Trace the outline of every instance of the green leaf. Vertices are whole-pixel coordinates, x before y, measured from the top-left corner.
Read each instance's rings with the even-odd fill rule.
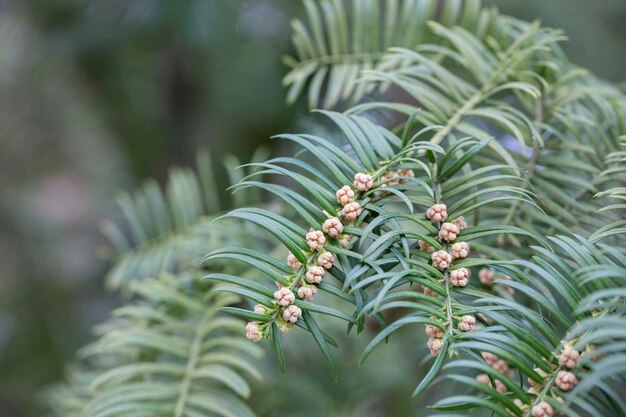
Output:
[[[286,363],[284,351],[280,338],[281,338],[276,322],[273,322],[271,326],[270,338],[271,338],[273,348],[278,366],[282,374],[285,375],[286,373]]]
[[[326,341],[321,332],[316,322],[312,316],[307,312],[303,311],[302,317],[309,331],[313,336],[319,347],[329,367],[336,383],[338,379],[338,368],[332,355],[330,351]]]
[[[412,395],[414,397],[424,392],[430,385],[441,370],[445,361],[445,358],[447,354],[450,341],[448,337],[445,337],[440,351],[438,355],[436,356],[435,361],[427,373],[417,386]]]

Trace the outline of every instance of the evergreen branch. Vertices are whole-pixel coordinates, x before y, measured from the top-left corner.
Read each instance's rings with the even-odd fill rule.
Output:
[[[288,87],[287,101],[292,104],[301,94],[305,86],[309,83],[308,108],[322,107],[328,109],[333,108],[343,101],[356,102],[373,91],[372,87],[358,83],[362,70],[383,69],[402,64],[383,62],[382,58],[389,47],[402,47],[411,48],[434,39],[426,23],[431,20],[436,20],[447,26],[460,25],[470,30],[481,31],[486,36],[490,20],[495,18],[492,12],[481,9],[479,0],[469,0],[463,3],[446,0],[440,8],[436,0],[391,0],[381,3],[377,0],[355,0],[350,9],[340,0],[304,0],[309,26],[298,20],[292,21],[295,57],[285,57],[284,61],[290,69],[282,83]]]

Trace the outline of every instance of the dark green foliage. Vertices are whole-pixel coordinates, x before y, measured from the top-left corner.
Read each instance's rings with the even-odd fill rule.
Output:
[[[623,199],[624,180],[619,138],[625,133],[624,109],[626,101],[620,90],[591,76],[567,61],[558,44],[565,37],[557,31],[487,12],[473,12],[477,2],[445,3],[441,23],[412,20],[420,28],[395,44],[387,44],[409,13],[397,17],[375,1],[354,1],[350,15],[339,1],[312,1],[308,4],[309,26],[295,22],[295,42],[299,57],[286,79],[293,99],[310,79],[309,104],[333,107],[342,100],[357,100],[376,89],[384,93],[391,85],[404,92],[402,103],[387,99],[360,103],[343,113],[323,112],[340,131],[341,149],[314,135],[282,135],[303,148],[300,162],[280,158],[262,165],[263,173],[288,177],[294,186],[280,188],[258,182],[242,183],[271,191],[294,210],[285,217],[265,210],[239,209],[229,216],[249,220],[272,234],[285,246],[304,264],[312,258],[304,240],[307,228],[319,229],[327,216],[336,216],[339,209],[333,194],[359,172],[368,172],[374,179],[374,189],[356,196],[364,211],[354,224],[348,223],[343,231],[354,237],[347,249],[332,240],[323,248],[339,257],[320,290],[336,295],[349,294],[341,306],[348,315],[348,330],[363,331],[366,316],[385,324],[387,312],[399,317],[372,340],[362,359],[400,327],[412,324],[442,326],[441,352],[415,393],[423,393],[443,367],[452,379],[483,392],[482,398],[460,394],[435,403],[435,408],[445,412],[482,408],[498,415],[530,416],[531,408],[543,400],[569,415],[609,415],[621,409],[623,368],[606,366],[623,360],[623,320],[624,262],[624,206],[609,199]],[[454,262],[451,271],[465,267],[475,272],[468,288],[451,288],[448,274],[431,266],[428,254],[415,249],[418,239],[439,250],[433,226],[422,217],[428,206],[445,202],[450,220],[465,216],[469,225],[457,238],[472,245],[473,257]],[[558,353],[570,342],[585,355],[578,377],[583,381],[572,394],[562,394],[554,386]],[[486,372],[506,386],[507,395],[466,375],[474,368],[487,372],[479,353],[490,352],[505,360],[514,371],[511,376]],[[267,270],[282,261],[266,257],[240,260],[264,272],[270,279],[295,288],[302,275],[296,270]],[[389,171],[410,168],[416,176],[392,187],[379,188]],[[486,326],[471,332],[460,332],[455,325],[463,315],[479,315]],[[492,267],[503,276],[492,287],[478,284],[476,276],[480,267]],[[371,121],[392,111],[401,123],[385,127]],[[372,38],[349,37],[362,32],[373,19],[384,29],[370,29]],[[307,316],[320,310],[313,303],[297,303]],[[542,392],[528,391],[527,377],[538,383]],[[612,344],[599,361],[591,351]],[[428,4],[432,13],[434,2],[415,2],[413,12]],[[219,251],[206,258],[231,257],[228,251]],[[428,287],[432,293],[422,294],[415,284]],[[251,277],[256,286],[267,278]],[[278,347],[276,331],[268,335]],[[391,9],[404,2],[387,2]],[[329,311],[335,317],[345,316],[339,311]],[[389,38],[383,38],[389,23]]]
[[[196,332],[193,341],[175,332],[192,320],[198,330],[217,323],[239,323],[213,317],[216,308],[251,321],[258,333],[249,338],[270,339],[281,372],[290,377],[282,333],[291,330],[288,307],[302,313],[294,325],[309,333],[336,380],[339,368],[332,349],[342,345],[316,319],[325,316],[345,321],[348,333],[362,334],[367,327],[381,326],[361,355],[361,362],[400,328],[429,329],[433,362],[413,393],[419,396],[445,376],[455,382],[455,393],[432,404],[439,416],[484,415],[528,417],[540,402],[571,416],[623,415],[626,350],[624,218],[624,150],[626,98],[619,90],[571,64],[560,49],[563,33],[482,9],[479,1],[445,1],[440,9],[435,1],[354,0],[349,8],[340,0],[307,0],[308,24],[293,22],[297,59],[288,59],[291,102],[308,86],[310,106],[334,107],[341,102],[357,103],[344,112],[319,110],[324,132],[278,135],[296,148],[294,155],[249,164],[250,172],[232,189],[240,194],[260,190],[280,201],[281,209],[270,203],[236,209],[218,218],[209,229],[221,244],[211,244],[194,232],[194,223],[213,210],[193,174],[173,176],[167,204],[152,186],[123,204],[139,244],[137,254],[120,251],[128,278],[112,280],[117,283],[173,271],[190,270],[193,277],[210,268],[206,279],[227,284],[215,289],[212,298],[229,291],[259,304],[253,312],[220,297],[208,308],[199,303],[203,287],[194,280],[134,281],[130,287],[154,301],[152,291],[189,291],[197,297],[189,302],[166,297],[167,311],[184,315],[150,329],[145,340],[136,329],[153,320],[154,308],[141,309],[140,320],[110,326],[95,353],[109,356],[108,348],[131,347],[131,360],[93,379],[91,389],[110,385],[112,390],[89,398],[86,411],[103,410],[131,380],[110,378],[134,363],[167,363],[196,372],[195,340],[207,338],[200,346],[213,346],[208,333]],[[164,389],[157,402],[133,400],[133,408],[154,414],[197,415],[185,412],[188,405],[212,412],[221,402],[195,402],[194,393],[208,390],[203,384],[188,384],[190,372],[184,371],[180,387],[149,385],[149,389]],[[446,204],[448,221],[462,225],[455,242],[468,242],[472,251],[443,265],[426,250],[455,251],[441,232],[445,226],[424,216],[434,204]],[[567,345],[582,353],[581,363],[571,370],[581,382],[569,393],[558,390],[559,356]],[[163,249],[177,261],[144,273],[142,267],[126,270],[125,256],[152,258],[149,243],[165,237]],[[357,172],[371,175],[372,187],[351,186],[360,211],[351,218],[334,192],[352,184]],[[253,240],[243,247],[232,237],[244,223],[280,244],[270,251]],[[274,299],[277,285],[293,291],[312,287],[324,294],[312,300],[304,297],[280,306]],[[215,378],[243,397],[248,390],[244,379],[232,372],[197,372]],[[323,251],[337,256],[321,283],[314,283],[308,267],[318,268]],[[321,231],[327,218],[343,218],[343,230],[338,237]],[[486,365],[489,353],[506,363],[506,371]],[[494,283],[477,279],[483,267],[496,272]],[[71,395],[67,406],[74,408],[86,394],[80,391]],[[472,275],[468,286],[454,283],[461,271]],[[255,349],[233,336],[228,343],[243,349]],[[141,370],[131,376],[151,380],[152,373]],[[375,90],[382,94],[374,101],[361,100]],[[198,248],[211,250],[199,265]],[[239,401],[221,414],[236,413]],[[320,234],[307,238],[310,228]],[[169,259],[158,251],[156,260]],[[288,250],[294,257],[286,264]]]

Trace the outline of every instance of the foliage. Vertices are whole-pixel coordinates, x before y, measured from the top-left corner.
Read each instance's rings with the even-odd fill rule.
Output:
[[[487,398],[462,395],[449,397],[435,404],[433,408],[446,411],[483,407],[501,415],[511,415],[503,411],[508,409],[515,415],[529,415],[529,410],[541,401],[546,401],[566,415],[619,415],[624,410],[623,389],[624,370],[616,364],[626,359],[623,341],[626,321],[623,297],[626,272],[624,255],[610,248],[594,245],[580,236],[562,236],[549,239],[555,252],[535,247],[536,255],[529,261],[513,261],[505,270],[514,277],[514,281],[499,281],[500,285],[513,289],[517,297],[507,299],[489,295],[476,300],[480,311],[493,320],[493,325],[475,333],[468,333],[458,345],[475,353],[488,352],[506,359],[516,371],[508,375],[494,370],[480,361],[464,359],[452,361],[443,368],[451,370],[448,377],[485,394]],[[570,394],[559,391],[555,385],[557,373],[566,369],[557,361],[563,348],[570,345],[584,353],[580,369],[574,372],[581,382]],[[495,389],[466,376],[468,370],[485,372],[507,386],[512,392],[512,396],[504,396]],[[521,391],[519,381],[534,379],[541,384],[530,395]],[[526,407],[516,407],[511,401],[518,397]],[[559,400],[560,396],[566,400],[562,404]]]
[[[117,254],[107,280],[110,288],[122,290],[129,299],[128,303],[114,311],[111,319],[96,329],[99,341],[83,348],[79,354],[81,361],[68,372],[67,382],[51,388],[45,395],[53,416],[174,415],[178,416],[215,415],[228,417],[255,416],[243,400],[251,395],[248,380],[259,380],[261,376],[257,368],[261,350],[247,342],[239,333],[244,326],[239,320],[223,316],[218,309],[239,302],[238,297],[210,292],[211,286],[201,280],[206,270],[200,265],[201,253],[209,245],[217,248],[226,242],[241,242],[253,240],[256,234],[242,226],[238,231],[210,228],[211,216],[225,206],[217,198],[209,156],[206,152],[200,152],[198,158],[198,174],[189,169],[172,168],[164,193],[154,181],[149,182],[133,194],[121,194],[118,200],[134,239],[134,244],[124,236],[123,228],[108,220],[103,228]],[[247,201],[253,201],[255,194],[246,195]],[[229,169],[230,176],[238,177],[233,170]]]
[[[373,92],[372,84],[356,83],[362,72],[373,69],[389,69],[389,63],[381,59],[389,47],[410,47],[422,43],[428,43],[433,40],[433,35],[428,29],[426,23],[433,18],[447,26],[459,25],[475,33],[486,34],[495,11],[480,9],[480,0],[470,0],[465,2],[447,1],[440,8],[436,1],[393,0],[382,2],[375,0],[358,0],[353,2],[349,11],[347,2],[339,0],[319,1],[305,0],[304,4],[307,12],[308,26],[299,20],[292,21],[293,34],[292,38],[296,53],[296,57],[285,57],[284,61],[291,69],[282,81],[289,89],[287,98],[289,102],[295,101],[309,82],[308,101],[310,108],[324,107],[329,109],[345,99],[354,102]]]
[[[222,316],[218,312],[219,308],[232,303],[235,299],[215,294],[204,298],[207,286],[198,282],[197,277],[181,275],[134,282],[132,290],[139,297],[135,302],[115,310],[112,319],[99,327],[100,341],[83,348],[81,355],[88,369],[72,374],[69,387],[56,389],[58,415],[109,416],[164,415],[171,416],[217,415],[230,417],[255,415],[240,399],[250,396],[250,389],[245,378],[260,379],[260,375],[254,363],[261,353],[260,349],[237,336],[242,327],[239,320]]]
[[[263,209],[238,209],[224,216],[247,220],[273,234],[297,260],[289,265],[257,252],[237,248],[214,251],[205,259],[233,258],[259,270],[265,276],[250,280],[216,274],[210,278],[238,285],[229,289],[265,306],[255,313],[230,310],[257,323],[261,338],[270,338],[282,370],[285,365],[278,328],[289,331],[284,322],[285,307],[275,303],[271,291],[263,284],[267,278],[295,292],[311,283],[307,275],[327,250],[338,258],[318,288],[349,303],[336,308],[297,298],[293,304],[303,312],[296,324],[312,334],[335,377],[337,367],[329,350],[334,343],[317,327],[313,314],[331,315],[348,322],[348,330],[363,331],[366,315],[387,326],[370,342],[361,360],[399,328],[410,324],[430,325],[438,334],[432,368],[414,392],[423,393],[443,368],[465,371],[449,377],[484,392],[488,397],[451,396],[435,404],[436,409],[451,412],[483,407],[498,415],[530,415],[541,402],[572,415],[601,415],[622,409],[619,384],[624,370],[590,364],[622,361],[623,307],[621,299],[623,267],[623,205],[609,203],[608,196],[620,198],[624,177],[620,167],[609,167],[623,158],[618,139],[624,134],[624,95],[618,90],[569,63],[557,44],[565,38],[560,32],[492,13],[488,33],[434,22],[422,23],[433,42],[397,45],[379,57],[369,54],[383,31],[371,29],[373,41],[349,42],[347,33],[362,33],[366,24],[381,11],[377,2],[354,2],[351,31],[341,2],[320,1],[324,24],[313,2],[308,3],[310,28],[295,22],[295,43],[301,62],[286,79],[295,95],[310,78],[310,104],[324,98],[324,106],[331,107],[355,94],[355,101],[378,86],[383,92],[393,85],[405,94],[389,93],[388,97],[402,97],[402,101],[366,101],[340,113],[321,111],[340,131],[345,149],[312,134],[279,135],[303,148],[300,161],[281,157],[258,165],[262,174],[287,177],[295,186],[264,184],[247,177],[241,187],[262,187],[286,202],[294,213],[285,216]],[[450,269],[432,266],[423,244],[435,251],[448,250],[448,245],[421,213],[439,203],[446,203],[451,221],[466,217],[471,225],[458,234],[458,240],[471,244],[472,257],[452,262]],[[578,377],[583,381],[573,394],[565,395],[554,387],[559,368],[557,358],[568,342],[586,354]],[[363,191],[351,186],[362,211],[354,222],[347,216],[333,193],[358,178],[359,173],[369,173],[374,183]],[[492,387],[467,376],[467,370],[489,368],[479,354],[487,352],[502,358],[523,382],[530,377],[531,385],[515,383],[512,376],[488,372]],[[477,273],[479,268],[492,268],[504,275],[493,283],[455,287],[450,276],[463,269]],[[327,218],[342,218],[344,234],[352,238],[348,246],[325,231],[323,248],[310,244],[306,229],[321,230]],[[480,328],[468,332],[460,329],[465,316],[478,318]],[[375,122],[381,114],[389,119],[389,110],[400,123],[387,128]],[[617,345],[599,360],[591,351],[610,344]],[[399,319],[387,324],[385,312],[403,310]],[[389,27],[402,27],[402,20],[388,19]],[[424,293],[415,290],[416,283],[428,288]],[[601,192],[608,183],[617,188]],[[495,379],[506,387],[497,391]],[[593,269],[592,281],[583,278]],[[446,364],[448,357],[461,358]],[[556,233],[567,235],[543,239]]]
[[[197,179],[188,176],[172,185],[167,200],[150,188],[123,203],[137,239],[140,257],[168,260],[148,245],[153,238],[167,238],[165,249],[186,267],[129,270],[129,276],[141,278],[163,271],[212,268],[206,279],[224,284],[210,293],[220,301],[208,310],[195,303],[168,298],[202,329],[228,319],[212,319],[216,308],[248,320],[247,337],[255,341],[270,339],[281,372],[288,368],[282,336],[296,326],[310,333],[336,380],[339,376],[333,348],[342,344],[317,322],[322,315],[345,321],[348,333],[361,334],[369,326],[381,326],[362,353],[361,362],[400,328],[416,324],[425,327],[433,363],[414,391],[417,396],[436,384],[442,374],[456,383],[454,394],[432,404],[439,416],[486,415],[535,417],[560,412],[573,416],[624,415],[625,335],[624,167],[625,97],[619,90],[571,64],[560,49],[563,33],[481,9],[479,1],[447,2],[439,9],[434,1],[354,1],[349,11],[341,0],[307,0],[309,26],[296,20],[293,25],[297,57],[287,60],[292,69],[284,80],[290,87],[288,100],[293,101],[308,84],[310,104],[333,108],[343,100],[359,102],[344,112],[319,110],[317,134],[281,134],[276,137],[298,148],[292,155],[246,165],[250,170],[232,190],[241,192],[262,191],[282,202],[281,209],[268,204],[237,208],[218,218],[210,230],[227,231],[200,265],[192,263],[207,242],[189,227],[203,212]],[[138,397],[132,399],[133,410],[183,414],[187,404],[214,408],[220,402],[196,402],[195,392],[207,390],[200,384],[186,389],[197,364],[193,340],[205,340],[203,331],[179,341],[180,319],[159,323],[144,343],[135,326],[164,318],[152,308],[131,310],[131,325],[113,323],[96,351],[100,355],[140,343],[140,355],[171,361],[174,355],[182,384],[140,385]],[[116,381],[139,357],[133,354],[127,363],[92,379],[91,388],[112,386],[89,400],[86,411],[105,410],[128,390],[126,378]],[[253,241],[243,247],[228,235],[248,222],[281,244],[273,251]],[[179,291],[188,281],[180,278],[163,281],[133,281],[131,287],[148,298],[153,284],[161,291]],[[243,396],[248,386],[237,374],[219,373],[222,383]],[[231,304],[227,292],[255,301],[254,311]],[[583,356],[573,364],[562,358],[569,349]],[[190,246],[174,253],[169,237]],[[374,101],[360,100],[376,90],[383,95]],[[157,403],[142,400],[154,394],[159,389]],[[188,291],[200,292],[196,280]],[[150,374],[138,369],[137,376],[149,378]],[[83,399],[83,391],[68,398]]]
[[[200,260],[207,247],[219,247],[226,242],[243,242],[247,233],[245,229],[224,229],[217,227],[210,227],[211,217],[228,207],[228,201],[220,201],[218,189],[214,182],[215,172],[212,168],[210,156],[205,150],[198,153],[197,173],[188,168],[172,168],[164,192],[154,180],[146,182],[143,187],[132,194],[122,193],[116,198],[123,213],[125,222],[119,225],[110,220],[103,222],[102,229],[112,244],[114,265],[107,275],[106,280],[109,287],[116,290],[127,285],[130,281],[159,276],[163,273],[177,273],[183,271],[200,269]],[[250,193],[243,200],[239,198],[238,205],[258,201],[258,196]],[[230,166],[227,171],[230,177],[236,179],[241,175],[236,172],[234,166]],[[126,238],[125,228],[130,229],[132,239]],[[264,153],[261,149],[254,158],[263,157]],[[234,161],[229,165],[237,165],[236,159],[231,156]]]

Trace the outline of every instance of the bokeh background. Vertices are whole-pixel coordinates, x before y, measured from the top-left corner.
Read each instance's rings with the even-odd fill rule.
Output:
[[[208,148],[217,168],[229,153],[245,162],[261,144],[274,150],[270,135],[302,129],[307,124],[305,103],[287,107],[280,81],[285,71],[280,56],[290,52],[290,18],[303,15],[301,1],[287,0],[0,0],[0,417],[36,416],[44,413],[37,399],[42,388],[62,377],[63,370],[79,347],[90,340],[90,327],[106,318],[119,299],[103,289],[102,278],[107,269],[106,242],[98,228],[101,219],[119,217],[114,198],[116,191],[133,188],[149,177],[163,182],[171,165],[192,165],[197,149]],[[571,40],[564,46],[573,61],[618,84],[626,81],[626,0],[527,0],[522,2],[486,0],[508,14],[565,29]],[[341,388],[366,395],[382,380],[401,387],[407,379],[410,385],[395,393],[407,399],[415,377],[401,362],[392,366],[385,358],[412,354],[411,346],[402,351],[392,348],[374,360],[374,369],[387,371],[383,375],[350,368]],[[221,189],[229,185],[225,174],[217,177]],[[307,378],[331,379],[314,373]]]

